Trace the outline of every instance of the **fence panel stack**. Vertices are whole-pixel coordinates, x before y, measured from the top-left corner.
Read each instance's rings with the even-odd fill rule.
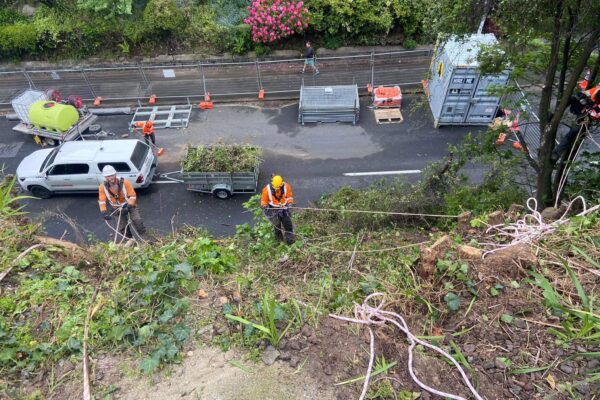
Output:
[[[359,102],[358,89],[357,85],[323,86],[306,86],[302,85],[300,94],[299,111],[298,122],[303,125],[307,122],[350,122],[355,125],[359,119],[359,111],[360,107]]]

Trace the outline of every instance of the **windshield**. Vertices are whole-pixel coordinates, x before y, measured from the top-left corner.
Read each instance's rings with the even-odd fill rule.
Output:
[[[138,142],[135,147],[131,157],[131,161],[139,172],[141,170],[148,153],[149,149],[150,149],[148,145],[143,144],[142,142]]]
[[[45,168],[53,164],[53,162],[59,150],[59,146],[52,151],[50,152],[42,164],[39,172],[41,172],[45,170]]]

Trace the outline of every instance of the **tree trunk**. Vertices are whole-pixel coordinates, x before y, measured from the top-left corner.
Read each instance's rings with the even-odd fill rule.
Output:
[[[575,22],[575,12],[569,7],[568,25],[565,39],[563,45],[562,63],[560,73],[557,98],[559,99],[562,98],[567,73],[571,49],[571,43],[572,33]],[[578,9],[581,1],[578,1],[576,7]]]
[[[558,99],[559,103],[556,108],[553,116],[548,127],[544,126],[545,130],[542,134],[538,162],[540,169],[538,176],[536,197],[539,205],[542,207],[551,204],[553,199],[552,182],[552,174],[554,165],[551,160],[551,156],[554,145],[559,124],[568,105],[572,94],[577,84],[578,79],[586,65],[593,50],[600,36],[600,25],[590,35],[585,43],[576,65],[572,72],[571,76],[562,97]],[[545,124],[543,120],[539,124]]]
[[[553,87],[559,58],[559,52],[561,27],[562,1],[558,0],[556,4],[554,19],[554,28],[552,34],[550,58],[548,69],[546,71],[545,81],[542,89],[539,108],[540,124],[540,147],[538,153],[538,163],[540,166],[540,170],[538,174],[536,198],[539,206],[543,207],[552,201],[552,192],[551,179],[553,167],[551,160],[551,154],[553,149],[556,132],[552,135],[546,128],[548,124],[550,105],[552,98]]]
[[[596,80],[600,67],[600,50],[599,53],[596,59],[596,61],[591,71],[590,78],[589,77],[588,87],[590,88],[594,86],[595,86]]]

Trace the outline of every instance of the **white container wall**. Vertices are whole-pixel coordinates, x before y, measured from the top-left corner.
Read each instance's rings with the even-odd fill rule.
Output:
[[[495,36],[491,34],[476,34],[463,39],[451,38],[445,42],[437,44],[433,57],[425,90],[434,119],[434,124],[437,128],[442,125],[488,125],[496,115],[501,97],[488,94],[488,88],[493,85],[505,86],[508,79],[509,70],[497,75],[480,75],[478,71],[479,64],[477,60],[477,56],[482,45],[491,45],[497,43]]]
[[[42,91],[30,90],[25,90],[25,91],[13,99],[11,102],[13,109],[21,121],[27,124],[31,123],[29,119],[29,109],[32,104],[37,101],[43,100],[47,100],[46,94]]]

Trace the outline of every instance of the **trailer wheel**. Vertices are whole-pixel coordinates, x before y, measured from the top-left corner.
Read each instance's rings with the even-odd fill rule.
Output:
[[[29,187],[29,190],[33,195],[34,196],[42,199],[46,199],[51,197],[53,193],[53,192],[44,187],[36,185]]]
[[[90,134],[95,134],[101,131],[102,130],[102,126],[99,124],[93,124],[89,126],[88,130]]]
[[[216,189],[213,193],[214,196],[222,200],[225,200],[231,197],[231,195],[232,195],[230,191],[226,189]]]

